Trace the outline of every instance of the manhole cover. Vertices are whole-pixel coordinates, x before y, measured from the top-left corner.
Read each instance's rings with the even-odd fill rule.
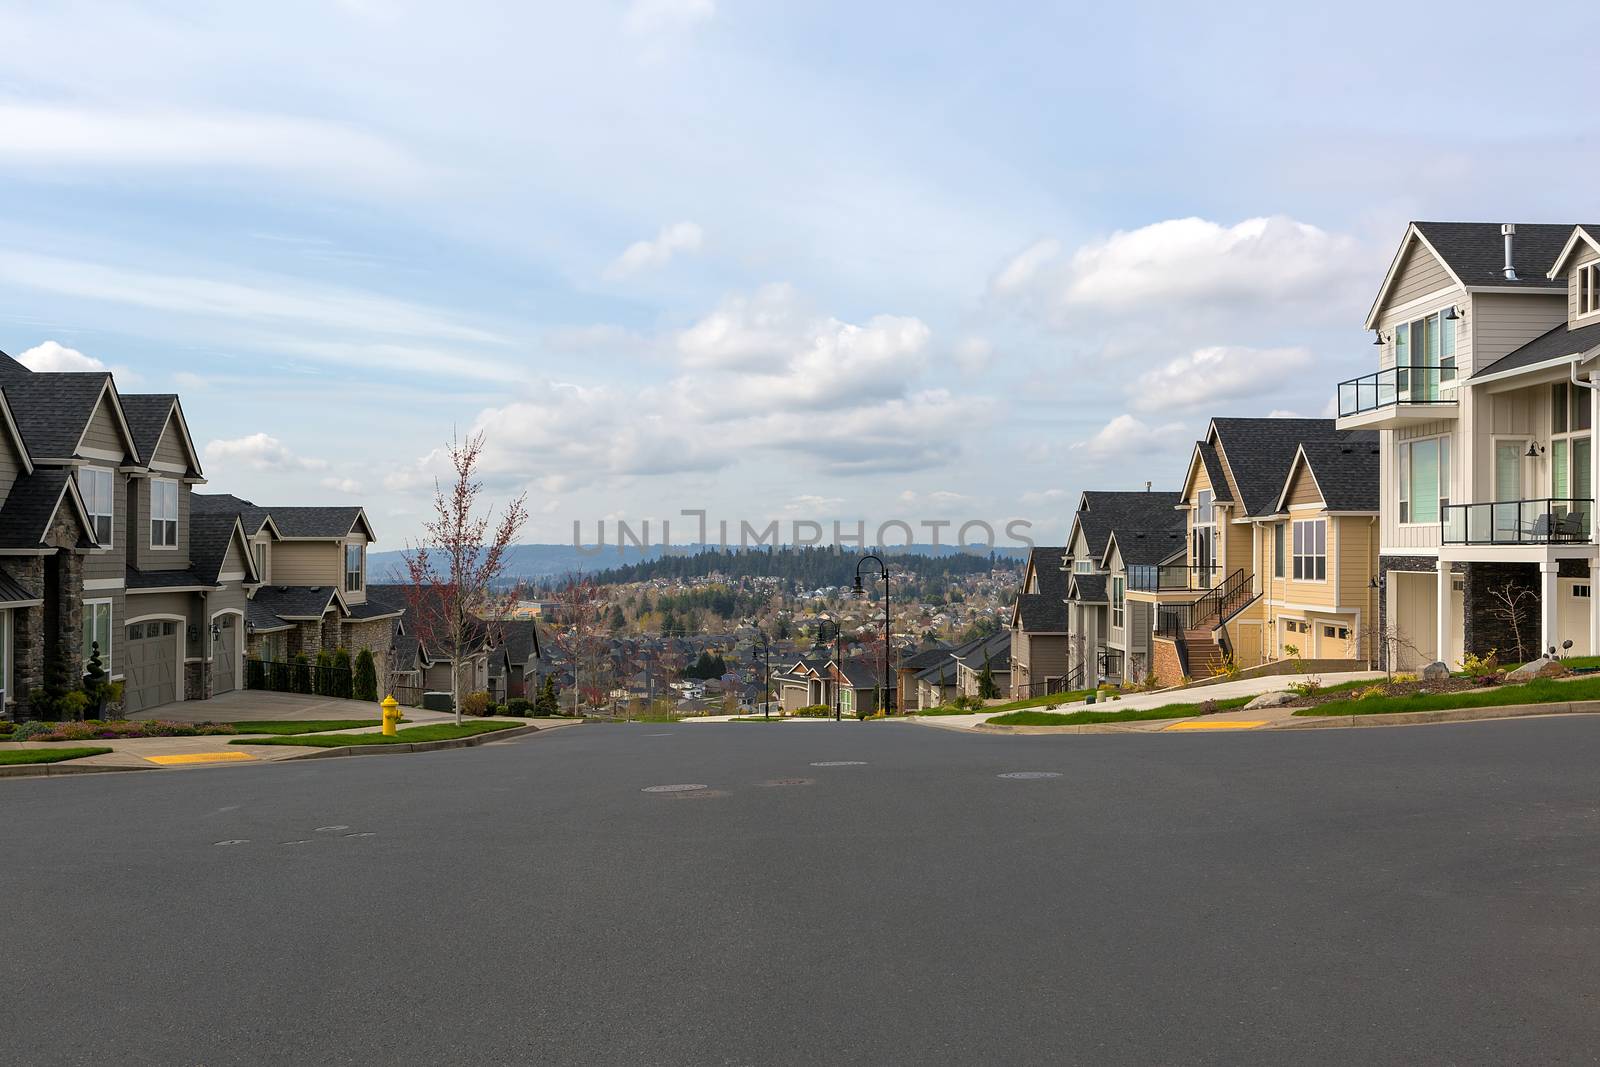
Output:
[[[867,765],[866,761],[828,761],[814,762],[809,765],[819,767],[858,766]]]
[[[1004,779],[1023,779],[1027,780],[1056,778],[1062,776],[1056,772],[1030,771],[1000,773],[997,777]]]
[[[814,780],[807,778],[782,778],[758,783],[763,786],[773,787],[774,786],[785,786],[806,785],[813,784]]]
[[[340,824],[330,825],[317,827],[314,832],[331,832],[350,829],[348,825]]]
[[[671,784],[646,787],[640,791],[650,793],[671,793],[706,790],[708,786],[701,784]]]
[[[229,846],[240,845],[248,843],[248,839],[231,839],[213,842],[218,846]]]

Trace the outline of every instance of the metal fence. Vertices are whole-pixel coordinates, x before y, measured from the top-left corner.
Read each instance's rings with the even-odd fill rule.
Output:
[[[348,698],[353,696],[353,674],[352,669],[318,665],[312,662],[291,662],[250,659],[246,665],[245,689]]]

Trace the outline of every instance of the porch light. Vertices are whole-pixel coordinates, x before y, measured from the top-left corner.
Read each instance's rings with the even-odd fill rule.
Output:
[[[1538,442],[1530,441],[1529,447],[1525,455],[1526,458],[1536,458],[1545,451],[1544,447],[1537,444]]]
[[[1445,320],[1455,321],[1460,318],[1456,307],[1453,304],[1447,311],[1444,316]]]
[[[1383,344],[1383,340],[1381,332],[1377,330],[1374,330],[1374,337],[1373,346],[1380,346]]]

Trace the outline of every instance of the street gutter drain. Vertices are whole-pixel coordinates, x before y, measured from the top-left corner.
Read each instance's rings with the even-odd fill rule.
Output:
[[[704,784],[671,784],[646,787],[640,791],[649,793],[670,793],[705,790],[709,787]]]
[[[866,761],[830,761],[814,762],[809,765],[819,767],[860,766],[867,765]]]
[[[1000,773],[997,777],[1004,779],[1018,779],[1025,780],[1057,778],[1062,776],[1056,772],[1028,771]]]

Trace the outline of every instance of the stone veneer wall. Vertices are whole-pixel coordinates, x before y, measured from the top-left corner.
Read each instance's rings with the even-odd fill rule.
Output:
[[[1182,684],[1184,674],[1178,654],[1176,644],[1173,640],[1156,637],[1152,639],[1152,659],[1151,672],[1165,687]]]

